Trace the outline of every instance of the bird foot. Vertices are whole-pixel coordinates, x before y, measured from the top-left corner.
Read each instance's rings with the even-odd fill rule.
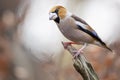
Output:
[[[82,48],[79,49],[73,56],[74,59],[80,55],[82,52],[83,54],[83,49],[87,46],[86,42],[82,47]]]
[[[81,50],[77,50],[79,51],[72,51],[76,53],[73,55],[73,59],[74,59],[79,56],[79,55],[83,53],[83,51]]]

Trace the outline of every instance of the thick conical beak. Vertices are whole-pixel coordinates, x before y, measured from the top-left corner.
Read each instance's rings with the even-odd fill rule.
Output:
[[[56,13],[49,13],[49,20],[54,20],[58,17]]]

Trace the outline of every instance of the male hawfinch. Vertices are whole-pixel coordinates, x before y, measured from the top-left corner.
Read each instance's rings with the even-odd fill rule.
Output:
[[[80,49],[78,51],[74,56],[74,57],[78,56],[81,52],[87,45],[88,44],[93,44],[107,49],[111,51],[112,51],[111,49],[107,47],[105,43],[104,43],[93,29],[83,20],[75,15],[74,15],[68,11],[62,6],[56,6],[52,8],[49,13],[49,18],[50,20],[54,20],[57,25],[59,29],[66,38],[74,42],[68,42],[68,44],[84,44],[84,46]]]

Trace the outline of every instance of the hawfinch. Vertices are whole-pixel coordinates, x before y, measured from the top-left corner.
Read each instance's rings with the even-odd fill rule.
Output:
[[[49,13],[49,18],[50,20],[54,20],[54,21],[57,25],[62,34],[68,39],[72,41],[73,42],[67,42],[70,44],[84,44],[82,48],[78,50],[78,51],[74,56],[74,57],[78,56],[81,52],[87,45],[88,44],[93,44],[107,49],[111,51],[112,51],[111,49],[106,46],[106,45],[100,38],[97,34],[85,21],[73,14],[66,10],[67,9],[62,6],[56,6],[52,8]]]

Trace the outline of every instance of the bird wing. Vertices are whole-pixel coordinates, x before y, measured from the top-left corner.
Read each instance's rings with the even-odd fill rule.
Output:
[[[84,28],[85,29],[86,29],[92,32],[96,35],[98,34],[88,25],[90,24],[88,24],[82,19],[74,15],[70,16],[76,21],[76,24]]]
[[[70,16],[74,19],[77,26],[79,30],[81,30],[89,35],[93,38],[100,42],[100,43],[104,45],[106,44],[102,41],[94,30],[82,19],[74,15]]]

